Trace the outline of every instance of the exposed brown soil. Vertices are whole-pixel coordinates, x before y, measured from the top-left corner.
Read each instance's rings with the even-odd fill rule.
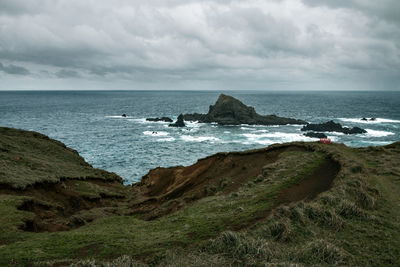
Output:
[[[131,214],[143,214],[141,217],[148,220],[160,217],[180,209],[187,204],[196,200],[221,192],[225,194],[232,192],[236,190],[247,181],[256,177],[262,173],[262,168],[266,165],[275,162],[278,158],[279,154],[285,151],[296,151],[305,150],[304,148],[295,146],[283,147],[242,152],[220,153],[200,160],[196,163],[190,166],[185,167],[181,166],[169,168],[157,168],[152,170],[145,176],[141,182],[134,185],[135,191],[138,197],[133,201]]]

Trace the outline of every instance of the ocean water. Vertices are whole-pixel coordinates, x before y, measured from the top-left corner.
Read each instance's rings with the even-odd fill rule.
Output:
[[[29,92],[4,91],[0,93],[0,126],[12,127],[40,132],[63,142],[68,146],[77,150],[91,165],[119,174],[127,184],[139,181],[150,169],[160,166],[191,165],[199,159],[217,152],[243,150],[264,147],[274,143],[297,141],[312,141],[319,140],[303,136],[299,125],[275,126],[221,126],[214,124],[188,123],[187,128],[173,128],[162,122],[146,122],[144,118],[151,117],[169,116],[174,119],[181,113],[206,113],[210,104],[214,104],[220,93],[229,94],[254,107],[259,114],[272,114],[305,120],[314,123],[333,120],[349,127],[357,126],[367,130],[367,134],[347,135],[336,133],[325,133],[335,142],[340,142],[353,147],[383,145],[400,140],[400,92],[257,92],[169,91],[32,91]],[[376,118],[376,121],[362,121],[361,117]],[[128,117],[121,117],[124,112]]]

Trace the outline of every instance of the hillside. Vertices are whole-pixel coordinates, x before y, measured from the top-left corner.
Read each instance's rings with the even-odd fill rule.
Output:
[[[130,186],[124,186],[117,175],[93,168],[76,153],[59,142],[37,133],[0,127],[0,266],[34,264],[47,266],[58,265],[99,266],[106,261],[111,266],[131,265],[184,266],[282,264],[294,263],[304,265],[400,265],[400,224],[398,220],[400,216],[400,142],[383,147],[349,148],[344,145],[297,142],[270,146],[262,149],[239,152],[219,153],[200,160],[194,165],[152,169],[140,182]]]

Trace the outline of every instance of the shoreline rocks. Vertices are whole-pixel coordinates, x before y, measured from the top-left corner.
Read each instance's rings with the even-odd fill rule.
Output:
[[[281,117],[274,115],[268,115],[264,116],[257,113],[253,107],[247,106],[237,99],[227,95],[221,94],[215,104],[210,106],[207,114],[201,114],[197,113],[191,114],[184,114],[183,116],[186,121],[198,121],[204,123],[210,123],[215,122],[221,125],[238,125],[242,124],[257,125],[275,125],[298,124],[308,124],[305,121],[296,119]]]
[[[162,121],[160,122],[173,122],[173,120],[171,118],[167,117],[158,117],[154,118],[146,118],[146,121],[158,122]]]
[[[184,127],[186,126],[184,122],[184,118],[182,114],[181,113],[178,117],[176,122],[174,123],[169,124],[168,126],[171,127]]]
[[[323,134],[325,133],[313,132],[308,132],[302,135],[313,138],[327,138],[327,135]]]
[[[342,125],[331,120],[327,122],[318,124],[308,124],[301,128],[301,131],[305,131],[326,132],[341,132],[345,134],[359,134],[366,133],[367,131],[361,128],[357,127],[350,128],[346,127],[343,127]]]
[[[372,118],[368,119],[364,117],[360,120],[365,121],[376,121],[376,118]]]

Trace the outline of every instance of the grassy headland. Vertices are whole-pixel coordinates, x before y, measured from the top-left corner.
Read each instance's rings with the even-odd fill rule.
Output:
[[[55,141],[37,133],[0,127],[0,265],[56,265],[101,266],[105,261],[112,266],[127,264],[139,265],[182,266],[289,264],[316,265],[400,265],[400,224],[398,220],[400,216],[400,142],[385,146],[353,149],[340,144],[328,144],[298,142],[271,146],[264,149],[212,155],[188,167],[157,168],[149,172],[140,183],[125,187],[117,175],[93,168],[74,151]]]

